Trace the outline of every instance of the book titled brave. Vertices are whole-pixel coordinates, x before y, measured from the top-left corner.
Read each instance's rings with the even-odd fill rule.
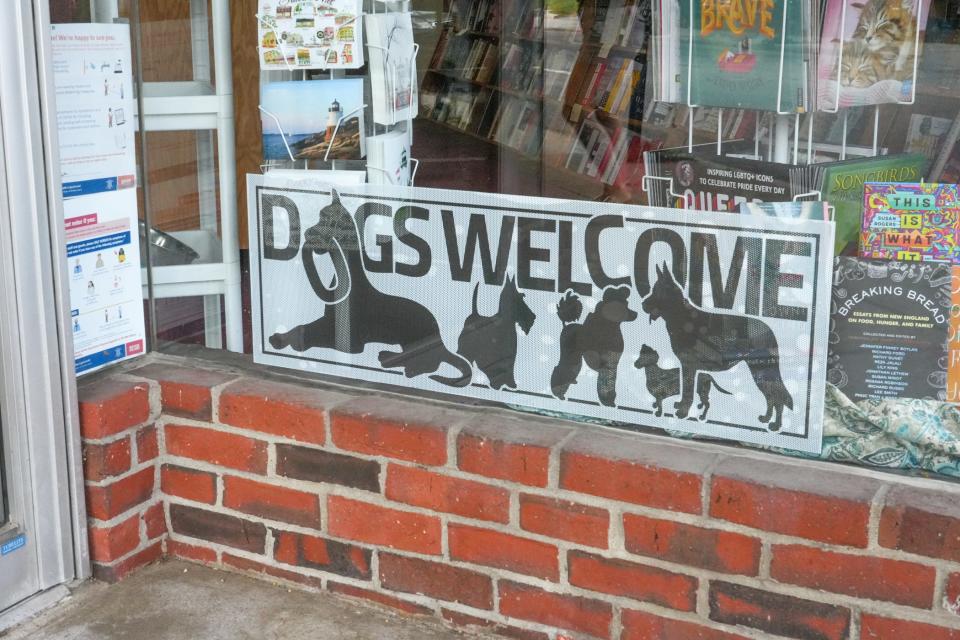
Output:
[[[903,260],[946,261],[960,264],[960,205],[957,185],[928,183],[893,183],[886,182],[864,184],[864,209],[860,239],[860,253],[862,257]]]
[[[747,0],[730,2],[726,0],[679,0],[681,23],[690,25],[689,32],[681,35],[679,50],[681,58],[689,57],[689,99],[692,104],[719,107],[735,107],[787,112],[805,111],[808,95],[807,62],[805,58],[803,0]],[[681,97],[687,99],[687,77],[680,73]]]

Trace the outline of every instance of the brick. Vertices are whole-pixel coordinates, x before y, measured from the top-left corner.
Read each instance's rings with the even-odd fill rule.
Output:
[[[620,636],[620,640],[748,640],[746,637],[690,622],[661,617],[647,612],[631,610],[623,610],[621,616],[623,630]]]
[[[832,544],[865,548],[867,544],[867,528],[872,498],[880,486],[872,479],[820,468],[810,469],[809,462],[799,466],[789,461],[770,462],[752,458],[732,458],[723,462],[715,469],[710,500],[710,516],[754,528]]]
[[[380,493],[380,463],[372,460],[365,460],[348,455],[288,444],[277,444],[277,475],[312,482],[334,484]]]
[[[131,468],[131,452],[130,441],[128,437],[105,444],[89,443],[83,443],[83,454],[84,476],[87,481],[97,482],[123,474]]]
[[[491,414],[478,417],[464,426],[458,436],[457,443],[458,467],[466,472],[542,488],[547,486],[550,451],[570,433],[571,429],[559,427],[550,422],[532,417],[515,417],[504,414]]]
[[[609,513],[605,510],[568,501],[527,494],[520,494],[520,525],[522,529],[543,535],[576,543],[605,549],[608,545]]]
[[[112,565],[94,563],[92,569],[94,578],[107,583],[117,583],[135,571],[156,561],[162,557],[162,540],[157,542]]]
[[[594,591],[652,603],[679,610],[692,611],[696,609],[696,594],[698,583],[697,578],[623,560],[606,558],[580,551],[571,550],[568,557],[569,567],[569,581],[571,585]]]
[[[222,563],[227,566],[248,573],[252,573],[261,576],[267,576],[277,579],[302,585],[314,589],[319,590],[323,588],[321,579],[313,576],[309,576],[245,558],[224,552]]]
[[[645,506],[690,513],[700,513],[702,478],[717,456],[694,448],[663,444],[657,441],[655,446],[638,436],[628,437],[600,432],[591,432],[576,437],[565,445],[561,453],[560,488]]]
[[[441,550],[441,526],[439,518],[380,506],[330,494],[328,498],[328,529],[333,536],[429,555],[438,555]]]
[[[222,423],[306,443],[325,445],[325,415],[329,408],[348,399],[345,395],[324,390],[265,380],[242,379],[224,388],[219,397],[219,419]]]
[[[147,462],[156,459],[159,455],[159,448],[157,430],[155,425],[150,425],[139,430],[136,435],[137,449],[137,458],[139,463]]]
[[[960,617],[960,573],[948,573],[941,605],[944,610],[953,615]]]
[[[150,499],[153,495],[155,474],[153,468],[147,468],[120,479],[108,485],[100,486],[87,486],[86,491],[88,516],[100,520],[110,520],[134,507],[142,504]]]
[[[850,624],[850,611],[841,607],[714,580],[709,589],[709,619],[722,623],[751,627],[771,634],[804,640],[846,640]]]
[[[310,493],[232,476],[223,476],[224,485],[223,504],[227,508],[268,519],[299,525],[310,528],[319,529],[321,525],[321,517],[318,495]]]
[[[170,523],[172,532],[182,535],[232,547],[253,553],[263,554],[265,550],[266,528],[263,524],[249,521],[236,517],[178,504],[170,504]]]
[[[109,437],[148,420],[150,413],[148,384],[124,381],[108,378],[99,378],[81,383],[78,388],[81,436],[86,439],[101,439]]]
[[[281,563],[327,572],[358,579],[369,580],[371,576],[371,551],[356,546],[319,537],[294,532],[274,530],[274,558]]]
[[[165,541],[166,551],[166,555],[169,557],[195,561],[208,564],[212,564],[217,562],[217,554],[215,550],[203,547],[169,539]]]
[[[90,526],[89,531],[89,539],[91,558],[93,562],[106,564],[114,561],[135,550],[141,544],[140,531],[140,515],[137,514],[113,526],[108,527]]]
[[[441,614],[443,618],[454,626],[468,630],[475,629],[482,629],[500,636],[522,640],[551,640],[550,634],[501,624],[495,621],[444,608],[441,608]]]
[[[151,541],[165,534],[167,531],[163,502],[157,502],[146,510],[143,514],[142,518],[145,525],[146,540]]]
[[[608,638],[612,617],[612,609],[611,604],[588,598],[552,593],[532,586],[501,580],[499,584],[499,610],[503,615],[602,638]]]
[[[861,617],[861,638],[865,640],[910,640],[914,639],[933,640],[960,640],[960,629],[952,629],[919,622],[886,618],[867,613],[863,613]]]
[[[505,523],[509,521],[509,494],[506,490],[481,483],[452,477],[422,469],[390,464],[388,469],[385,494],[388,499],[436,511],[454,514],[469,518]]]
[[[265,474],[267,463],[267,446],[265,442],[234,434],[199,427],[169,424],[164,427],[167,452],[171,455],[188,458],[251,473]]]
[[[327,583],[327,588],[330,592],[354,598],[363,599],[413,615],[431,615],[434,611],[421,605],[374,591],[331,581]]]
[[[504,569],[510,571],[555,581],[559,581],[559,552],[555,545],[496,531],[452,523],[448,523],[449,550],[451,559]]]
[[[158,381],[160,385],[163,412],[167,415],[185,417],[205,421],[212,420],[212,404],[211,389],[236,378],[236,375],[190,367],[154,363],[131,372],[136,375]]]
[[[862,598],[885,601],[928,609],[932,607],[936,574],[934,567],[903,561],[833,552],[800,545],[774,545],[772,552],[771,577],[781,582]]]
[[[879,543],[883,547],[934,558],[960,563],[960,512],[955,493],[928,490],[912,487],[895,487],[888,493],[881,515],[879,531]]]
[[[724,573],[756,576],[759,570],[761,543],[759,539],[742,534],[632,514],[625,514],[623,519],[626,550],[635,554]]]
[[[337,407],[330,412],[332,440],[339,448],[369,455],[379,455],[427,465],[443,465],[447,459],[447,431],[465,419],[466,414],[423,403],[380,397],[367,397],[357,399]]]
[[[493,582],[490,576],[442,563],[407,557],[382,552],[379,556],[379,569],[381,586],[388,590],[425,595],[431,598],[463,604],[474,608],[491,610],[493,606]]]
[[[207,504],[214,504],[217,496],[216,476],[212,473],[187,468],[169,464],[161,466],[161,489],[164,494]]]

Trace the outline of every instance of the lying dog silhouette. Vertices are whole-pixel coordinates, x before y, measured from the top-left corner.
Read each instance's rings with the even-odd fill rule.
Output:
[[[659,417],[663,415],[663,399],[681,394],[680,383],[681,376],[679,368],[664,369],[659,366],[659,354],[651,347],[644,344],[634,366],[644,371],[647,390],[654,398],[655,415]],[[697,378],[696,391],[699,400],[698,409],[702,410],[698,420],[705,420],[710,407],[709,398],[711,387],[716,389],[724,394],[730,395],[730,392],[725,390],[716,383],[713,377],[708,374],[701,372]]]
[[[471,315],[467,318],[459,338],[457,353],[478,367],[487,377],[492,388],[497,389],[504,387],[516,388],[515,365],[518,345],[517,326],[527,335],[537,317],[524,300],[525,295],[517,289],[515,278],[508,276],[500,292],[498,311],[494,316],[481,316],[477,306],[480,283],[476,285],[473,294]]]
[[[774,333],[766,323],[759,319],[726,313],[710,312],[697,307],[687,300],[682,289],[675,281],[666,264],[657,267],[657,281],[641,306],[652,322],[662,318],[665,322],[672,350],[681,363],[681,398],[677,404],[675,412],[678,418],[686,418],[692,404],[698,372],[727,371],[742,361],[749,367],[753,379],[766,401],[766,412],[758,418],[761,423],[768,423],[770,431],[777,431],[781,426],[784,406],[793,410],[793,399],[783,383],[780,371],[778,345]]]
[[[353,354],[362,353],[368,344],[400,345],[401,350],[397,352],[384,350],[379,353],[380,365],[385,368],[401,368],[407,378],[437,371],[444,362],[458,369],[460,377],[448,378],[434,373],[429,379],[451,386],[466,386],[472,378],[472,366],[461,357],[450,352],[443,343],[436,318],[423,306],[409,299],[382,293],[373,287],[367,278],[362,259],[362,245],[353,216],[342,205],[337,191],[332,191],[332,203],[321,210],[319,222],[305,232],[302,260],[310,284],[320,299],[327,303],[324,314],[321,318],[283,333],[275,333],[268,340],[275,349],[290,347],[299,352],[314,348],[326,348]],[[329,287],[323,284],[314,259],[327,253],[334,263],[335,276]],[[386,216],[390,214],[390,209],[383,204]]]
[[[620,324],[637,319],[638,313],[628,307],[629,287],[608,287],[593,312],[589,313],[582,324],[576,322],[582,312],[582,303],[573,292],[569,291],[557,306],[558,315],[564,324],[560,337],[560,359],[551,376],[551,390],[557,398],[564,399],[568,388],[577,381],[583,363],[598,373],[597,389],[600,402],[608,406],[615,406],[617,368],[624,349],[624,342]]]

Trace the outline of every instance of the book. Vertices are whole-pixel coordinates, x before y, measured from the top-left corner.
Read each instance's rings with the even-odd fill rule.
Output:
[[[865,183],[864,188],[864,208],[860,238],[860,256],[866,258],[936,261],[960,262],[960,196],[957,185],[929,183]]]
[[[744,3],[739,12],[723,0],[699,0],[695,2],[679,2],[679,22],[673,23],[673,29],[680,31],[679,62],[672,65],[683,69],[678,75],[680,100],[701,106],[746,108],[785,112],[803,112],[809,109],[808,61],[804,44],[808,29],[804,14],[808,4],[797,0],[766,0],[762,3]]]
[[[417,115],[416,59],[410,12],[366,14],[365,18],[368,35],[370,62],[369,67],[374,121],[379,124],[390,125],[411,119]]]
[[[936,159],[951,127],[952,120],[947,118],[940,118],[925,114],[913,113],[910,118],[904,150],[907,153],[921,153],[928,159],[928,167]]]
[[[264,159],[268,161],[321,160],[359,159],[365,156],[365,131],[363,115],[363,78],[343,78],[322,80],[275,82],[263,85],[261,89],[261,117]]]
[[[359,0],[323,0],[319,2],[298,2],[292,3],[288,0],[260,0],[258,16],[258,48],[261,70],[358,68],[364,66],[362,30],[361,26],[362,4]]]
[[[929,13],[930,0],[826,0],[820,46],[818,77],[818,107],[827,111],[844,107],[903,102],[912,102],[917,63]]]
[[[944,263],[873,260],[843,256],[836,258],[834,275],[829,355],[827,365],[827,379],[852,400],[907,398],[945,399],[948,375],[948,334],[950,326],[952,267]]]
[[[386,133],[368,137],[367,142],[368,155],[367,160],[367,168],[368,180],[369,184],[386,184],[398,186],[409,186],[411,182],[410,138],[404,124]]]

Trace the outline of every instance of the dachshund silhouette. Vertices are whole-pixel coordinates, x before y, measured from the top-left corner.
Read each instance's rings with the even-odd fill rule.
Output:
[[[659,366],[659,354],[649,345],[644,344],[634,366],[638,369],[644,370],[647,390],[654,398],[655,415],[659,417],[663,415],[663,400],[680,394],[680,368],[665,369]],[[717,384],[711,375],[701,372],[697,379],[696,392],[699,400],[698,409],[702,409],[698,420],[705,420],[710,407],[709,398],[711,388],[715,388],[722,393],[730,395],[730,393]]]
[[[488,317],[480,315],[477,304],[480,284],[476,285],[473,294],[471,314],[466,320],[459,338],[457,353],[476,365],[486,375],[492,388],[498,390],[504,386],[516,388],[515,369],[518,341],[516,327],[528,335],[536,317],[525,301],[525,295],[517,289],[515,278],[508,276],[500,293],[497,314]]]
[[[472,366],[461,357],[450,352],[444,345],[436,319],[424,306],[408,299],[383,293],[374,288],[368,280],[363,266],[361,241],[354,218],[341,203],[338,192],[332,191],[332,203],[321,210],[319,221],[305,232],[302,259],[307,277],[316,295],[327,304],[324,315],[316,320],[270,337],[269,342],[276,350],[288,347],[300,352],[313,348],[326,348],[353,354],[362,353],[369,344],[400,345],[400,352],[384,350],[379,353],[380,365],[385,368],[401,368],[408,378],[437,371],[445,363],[460,371],[460,377],[450,378],[434,373],[428,377],[434,381],[451,386],[466,386],[472,378]],[[322,281],[314,260],[325,254],[330,255],[336,274],[328,287]]]
[[[758,388],[763,395],[767,405],[766,412],[758,418],[761,423],[768,423],[770,431],[777,431],[781,426],[784,406],[793,410],[793,399],[783,383],[780,371],[778,344],[774,333],[766,323],[758,319],[730,314],[705,311],[690,303],[665,264],[656,267],[657,279],[650,294],[642,301],[642,308],[652,322],[662,318],[666,325],[671,347],[681,365],[681,398],[676,405],[675,413],[678,418],[686,418],[692,404],[698,372],[716,372],[729,370],[742,361],[747,365]]]
[[[560,359],[551,376],[551,390],[557,398],[564,399],[569,386],[577,381],[583,363],[598,373],[597,389],[600,402],[608,406],[615,406],[617,368],[624,349],[624,341],[620,327],[622,323],[635,320],[639,314],[628,307],[629,287],[608,287],[593,312],[589,313],[582,324],[576,322],[582,312],[582,303],[572,291],[568,291],[557,305],[558,315],[564,324],[560,337]]]

